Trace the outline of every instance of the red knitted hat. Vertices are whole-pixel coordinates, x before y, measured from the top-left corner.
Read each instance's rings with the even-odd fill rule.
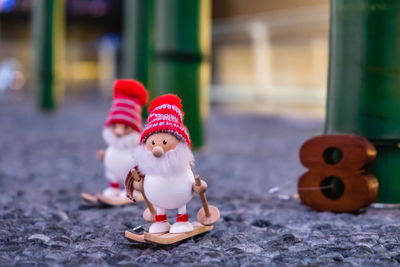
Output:
[[[139,82],[135,80],[130,80],[119,80],[115,81],[114,86],[114,99],[112,103],[112,106],[108,115],[105,122],[105,127],[113,123],[120,123],[131,126],[134,130],[140,133],[142,128],[142,120],[141,116],[142,112],[142,107],[146,104],[147,100],[147,92],[143,85]]]
[[[142,133],[141,140],[142,143],[145,143],[148,137],[155,133],[169,133],[173,135],[180,140],[185,142],[189,147],[191,142],[188,130],[183,123],[183,114],[181,100],[177,95],[168,94],[159,97],[155,99],[150,103],[149,112],[150,114],[148,118],[147,123]]]

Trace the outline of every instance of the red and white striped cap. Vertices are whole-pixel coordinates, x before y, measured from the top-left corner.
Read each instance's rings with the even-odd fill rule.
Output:
[[[114,86],[114,99],[109,113],[106,119],[104,126],[106,127],[114,123],[120,123],[131,126],[134,130],[140,133],[142,129],[142,107],[146,104],[147,100],[147,92],[144,86],[139,82],[135,80],[127,80],[119,80],[115,81]]]
[[[155,133],[169,133],[173,135],[181,141],[185,141],[188,146],[190,146],[191,142],[188,130],[183,123],[183,118],[184,114],[182,110],[181,100],[177,95],[168,94],[159,97],[155,99],[150,103],[149,112],[150,114],[148,118],[147,123],[142,133],[141,138],[141,142],[145,143],[148,137]]]

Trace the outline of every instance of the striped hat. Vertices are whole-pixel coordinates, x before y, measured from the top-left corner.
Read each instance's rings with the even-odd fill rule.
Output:
[[[181,141],[184,141],[189,147],[191,142],[188,130],[183,123],[183,114],[181,100],[177,95],[168,94],[159,97],[153,100],[150,105],[149,110],[150,114],[148,118],[147,123],[142,133],[141,140],[142,144],[146,142],[147,138],[156,133],[169,133],[173,135]]]
[[[106,119],[104,126],[106,127],[114,123],[120,123],[131,126],[134,130],[140,133],[142,129],[142,107],[146,104],[147,100],[147,92],[143,85],[139,82],[135,80],[117,80],[114,84],[114,99],[109,113]]]

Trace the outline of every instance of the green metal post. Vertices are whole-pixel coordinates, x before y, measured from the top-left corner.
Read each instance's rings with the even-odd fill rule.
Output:
[[[151,79],[151,53],[154,42],[154,4],[153,0],[124,0],[124,6],[123,46],[123,72],[122,76],[125,78],[135,79],[143,83],[148,90],[150,99],[152,98],[152,91],[148,81]],[[143,109],[143,117],[147,117],[147,109]]]
[[[182,99],[185,115],[185,123],[190,131],[193,147],[201,147],[203,143],[203,113],[202,111],[204,103],[202,90],[206,90],[208,86],[207,76],[205,70],[207,69],[210,47],[210,16],[211,4],[210,0],[155,0],[155,42],[153,55],[154,57],[154,84],[151,84],[154,89],[155,94],[159,95],[170,92],[179,95]]]
[[[139,80],[146,86],[148,86],[149,74],[149,70],[150,44],[153,43],[153,0],[125,0],[124,5],[123,48],[123,78],[131,78]]]
[[[376,146],[378,153],[374,172],[379,182],[379,191],[378,202],[385,203],[400,204],[400,198],[400,88],[400,1],[394,0],[331,0],[330,48],[329,71],[327,113],[325,129],[325,133],[353,133],[369,138]]]
[[[62,94],[62,84],[61,77],[64,65],[64,46],[65,36],[64,32],[65,22],[65,4],[64,0],[35,0],[33,7],[32,35],[34,50],[34,64],[35,86],[39,105],[42,109],[51,110],[55,108],[60,95]]]

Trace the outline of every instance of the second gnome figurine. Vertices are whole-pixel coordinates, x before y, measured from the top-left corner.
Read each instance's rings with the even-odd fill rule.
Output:
[[[145,199],[154,206],[156,212],[154,221],[149,228],[149,233],[180,233],[189,232],[194,229],[193,225],[189,222],[186,205],[191,199],[194,192],[204,194],[207,184],[203,181],[195,183],[195,178],[191,168],[194,163],[194,159],[190,146],[191,142],[187,128],[183,125],[183,115],[182,106],[180,98],[174,95],[168,94],[154,99],[151,103],[149,109],[150,113],[147,122],[140,139],[141,144],[134,150],[134,157],[136,161],[135,168],[132,172],[137,172],[135,176],[139,175],[144,178],[134,182],[129,187],[129,182],[126,181],[128,197],[132,197],[133,189],[143,191]],[[171,226],[167,219],[165,209],[177,209],[177,215],[176,222]]]
[[[132,154],[133,149],[139,145],[140,135],[142,128],[142,123],[141,114],[142,106],[146,104],[147,100],[147,92],[142,84],[135,80],[117,80],[114,85],[114,99],[109,113],[104,124],[103,137],[108,145],[107,150],[98,150],[97,157],[104,161],[105,171],[105,175],[109,182],[109,186],[102,192],[102,196],[110,199],[119,200],[127,199],[125,191],[123,188],[125,176],[130,170],[134,161]],[[141,198],[140,192],[134,192],[134,198]]]

